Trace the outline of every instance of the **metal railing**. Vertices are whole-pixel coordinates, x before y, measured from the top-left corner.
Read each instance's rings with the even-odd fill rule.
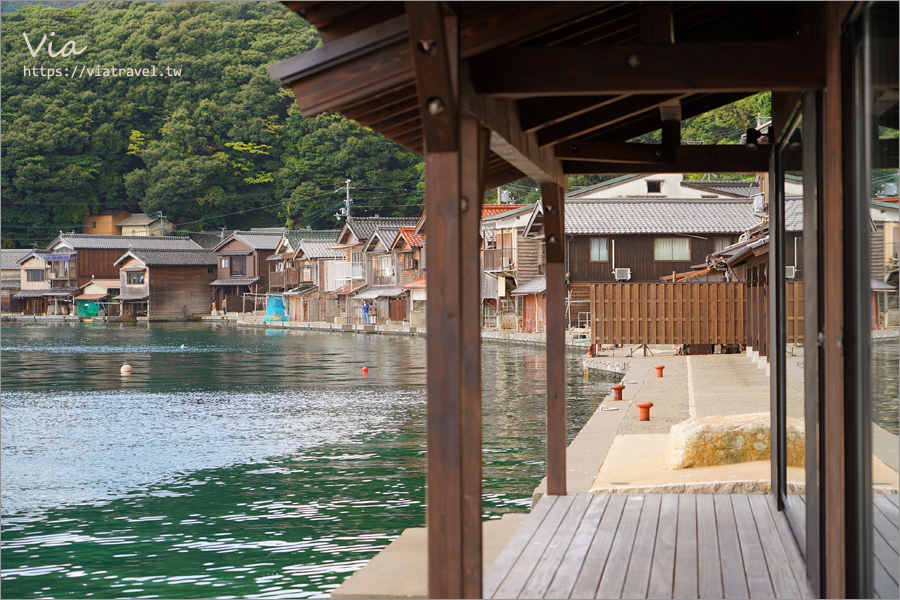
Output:
[[[511,270],[515,268],[515,263],[512,248],[500,248],[496,249],[485,249],[483,252],[483,263],[485,271],[492,271]]]

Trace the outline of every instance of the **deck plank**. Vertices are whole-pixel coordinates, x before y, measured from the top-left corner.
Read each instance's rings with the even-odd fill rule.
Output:
[[[881,511],[881,512],[896,529],[900,529],[900,509],[893,505],[887,497],[883,494],[873,494],[873,501],[875,508]]]
[[[612,494],[584,561],[580,572],[568,597],[575,598],[594,598],[608,559],[622,519],[628,496],[624,494]]]
[[[801,596],[803,599],[812,598],[812,592],[808,582],[805,562],[801,553],[800,549],[784,514],[778,511],[775,505],[775,500],[773,496],[767,495],[766,502],[784,546],[789,561],[789,565],[800,588]]]
[[[697,496],[692,494],[684,494],[679,497],[678,516],[673,593],[673,598],[691,600],[699,598],[698,589],[698,545]]]
[[[591,502],[582,518],[578,528],[575,532],[560,566],[548,588],[544,593],[544,597],[551,598],[568,598],[585,561],[593,539],[609,503],[610,495],[606,494],[588,494],[591,498]],[[622,501],[619,511],[624,505],[624,497]]]
[[[876,559],[874,566],[874,590],[878,598],[896,598],[900,597],[900,588],[895,580],[891,578],[888,572],[880,561]]]
[[[876,530],[881,532],[886,541],[894,551],[900,554],[900,537],[895,532],[899,531],[882,512],[876,508],[872,513],[873,524]]]
[[[575,496],[557,496],[556,501],[528,543],[524,547],[515,564],[511,567],[507,576],[493,595],[502,598],[517,598],[530,575],[547,549],[547,543],[559,528],[574,501]]]
[[[700,598],[724,598],[724,593],[722,571],[723,571],[718,532],[718,522],[713,495],[704,495],[697,496],[697,521],[699,594]],[[736,541],[736,529],[732,534],[731,539]],[[738,562],[736,566],[743,567]]]
[[[760,495],[752,495],[748,498],[764,553],[768,571],[775,597],[784,598],[797,598],[801,596],[800,587],[790,566],[787,552],[772,515],[769,510],[767,497]],[[791,539],[788,543],[794,543]]]
[[[676,550],[678,531],[679,497],[674,494],[664,494],[661,499],[661,503],[655,548],[647,596],[649,598],[672,598],[674,590],[674,581]]]
[[[747,582],[751,598],[774,599],[775,595],[766,562],[761,540],[753,514],[750,507],[748,495],[733,495],[731,499],[736,523]]]
[[[717,495],[713,497],[715,511],[721,563],[721,569],[724,592],[724,598],[749,598],[750,594],[748,586],[734,512],[730,496]]]
[[[591,497],[585,494],[580,494],[575,496],[569,509],[556,531],[550,539],[545,551],[522,589],[519,593],[519,597],[528,598],[542,598],[560,567],[561,563],[588,507],[591,503]]]
[[[641,514],[645,499],[638,495],[629,495],[626,502],[607,562],[600,579],[596,594],[597,598],[620,598]]]
[[[895,507],[900,508],[900,495],[894,494],[886,494],[884,495]]]
[[[799,536],[802,540],[806,538],[806,498],[805,494],[788,494],[785,499],[785,503],[791,511],[800,529]]]
[[[554,505],[559,496],[544,496],[536,505],[529,516],[515,533],[489,569],[483,580],[483,593],[486,598],[492,598],[507,576],[510,570],[516,563],[524,548],[529,545],[532,537]]]
[[[654,555],[662,497],[657,494],[649,494],[644,497],[644,501],[621,595],[624,598],[647,598],[648,589]]]
[[[877,530],[873,532],[873,547],[876,558],[886,569],[888,574],[896,583],[898,580],[897,567],[900,562],[900,556],[890,546],[880,531]]]

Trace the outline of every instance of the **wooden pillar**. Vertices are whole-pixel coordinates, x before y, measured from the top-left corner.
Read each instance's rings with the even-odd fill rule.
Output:
[[[547,366],[546,382],[547,390],[547,493],[551,495],[563,495],[567,494],[566,469],[566,410],[565,369],[566,347],[565,297],[566,293],[565,278],[564,187],[556,183],[541,183],[547,262],[546,266],[547,320],[546,346]]]
[[[471,117],[461,117],[458,108],[458,34],[455,14],[445,12],[439,2],[406,2],[406,10],[425,140],[427,237],[429,249],[427,291],[427,395],[427,482],[428,592],[430,598],[478,598],[482,597],[481,488],[481,365],[479,228],[484,174],[490,134]]]

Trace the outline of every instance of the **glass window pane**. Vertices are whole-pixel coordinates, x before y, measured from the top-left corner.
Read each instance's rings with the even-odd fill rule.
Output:
[[[607,240],[606,238],[591,238],[590,243],[590,261],[595,262],[608,261]]]

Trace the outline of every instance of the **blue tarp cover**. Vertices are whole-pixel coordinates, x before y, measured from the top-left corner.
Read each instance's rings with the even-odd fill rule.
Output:
[[[267,321],[287,321],[289,318],[288,309],[282,296],[270,296],[268,302],[267,311],[265,319]]]

